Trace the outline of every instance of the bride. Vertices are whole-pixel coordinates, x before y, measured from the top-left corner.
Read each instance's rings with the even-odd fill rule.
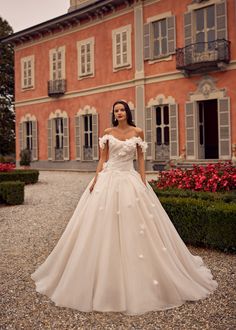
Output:
[[[192,255],[178,234],[169,218],[145,177],[144,153],[148,147],[142,130],[133,124],[131,112],[127,103],[123,101],[116,101],[113,106],[113,127],[106,129],[103,136],[99,138],[100,150],[100,159],[97,166],[96,174],[87,187],[80,199],[74,212],[57,244],[44,262],[36,270],[31,276],[35,283],[37,292],[47,295],[57,306],[63,306],[86,312],[96,311],[107,312],[120,312],[130,315],[142,314],[149,311],[163,310],[180,306],[186,301],[194,301],[208,297],[218,286],[209,269],[205,266],[201,257]],[[134,169],[133,162],[137,151],[139,173]]]

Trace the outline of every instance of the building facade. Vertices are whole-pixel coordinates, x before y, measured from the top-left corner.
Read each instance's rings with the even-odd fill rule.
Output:
[[[118,98],[128,102],[132,111],[135,124],[144,130],[148,148],[146,155],[146,169],[151,170],[161,163],[172,161],[179,163],[191,162],[195,163],[222,160],[236,160],[236,4],[236,0],[142,0],[119,1],[121,0],[81,1],[71,0],[71,6],[66,14],[14,34],[1,41],[15,44],[15,99],[16,121],[16,153],[18,161],[20,150],[27,148],[32,151],[32,167],[46,168],[92,170],[96,168],[99,157],[98,137],[103,134],[104,129],[111,126],[111,117],[112,105]]]

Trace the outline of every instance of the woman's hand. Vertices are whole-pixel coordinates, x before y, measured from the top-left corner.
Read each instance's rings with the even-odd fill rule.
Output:
[[[92,184],[89,189],[91,194],[91,192],[92,192],[96,183],[96,179],[95,178]]]

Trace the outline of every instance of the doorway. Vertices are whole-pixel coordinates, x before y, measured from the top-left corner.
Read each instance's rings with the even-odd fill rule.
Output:
[[[218,124],[217,103],[217,99],[212,99],[214,100],[210,100],[202,101],[198,102],[198,159],[219,159],[219,153],[218,130]]]

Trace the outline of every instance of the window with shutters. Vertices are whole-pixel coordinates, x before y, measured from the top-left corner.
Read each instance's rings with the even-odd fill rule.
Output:
[[[212,5],[207,7],[201,8],[195,11],[195,42],[197,43],[196,47],[196,51],[198,52],[202,52],[213,49],[214,44],[211,42],[216,39],[215,12],[215,7],[216,6]]]
[[[33,148],[33,138],[32,121],[27,121],[26,123],[25,121],[26,131],[26,147],[28,150],[32,150]]]
[[[37,125],[37,121],[35,116],[34,115],[26,114],[25,116],[21,118],[19,126],[19,143],[20,151],[24,149],[27,149],[31,151],[31,160],[33,161],[38,160],[38,140]]]
[[[64,137],[63,130],[63,118],[56,118],[54,119],[55,131],[55,160],[62,160],[64,159],[63,154],[63,145],[64,145],[63,141]]]
[[[169,159],[169,154],[170,136],[170,132],[169,111],[169,106],[167,105],[160,105],[156,107],[156,159],[162,160]]]
[[[175,19],[174,15],[169,17],[163,18],[159,20],[151,21],[144,25],[144,60],[153,60],[165,57],[175,53],[176,44],[175,27]]]
[[[131,25],[129,25],[112,31],[112,35],[113,55],[113,69],[118,69],[124,67],[131,67]]]
[[[54,119],[55,121],[55,143],[56,141],[55,145],[56,149],[60,149],[63,148],[63,118],[58,118]]]
[[[90,38],[85,40],[77,42],[78,60],[78,76],[80,77],[89,76],[93,76],[94,74],[94,38]]]
[[[34,88],[34,57],[33,55],[21,59],[21,83],[22,89]]]
[[[49,54],[50,58],[50,80],[53,81],[58,81],[64,79],[65,79],[65,46],[63,46],[53,49],[51,49]]]
[[[84,147],[83,145],[84,153],[84,160],[92,160],[93,158],[92,147],[93,149],[93,140],[92,121],[92,114],[88,114],[83,116],[84,132]]]

